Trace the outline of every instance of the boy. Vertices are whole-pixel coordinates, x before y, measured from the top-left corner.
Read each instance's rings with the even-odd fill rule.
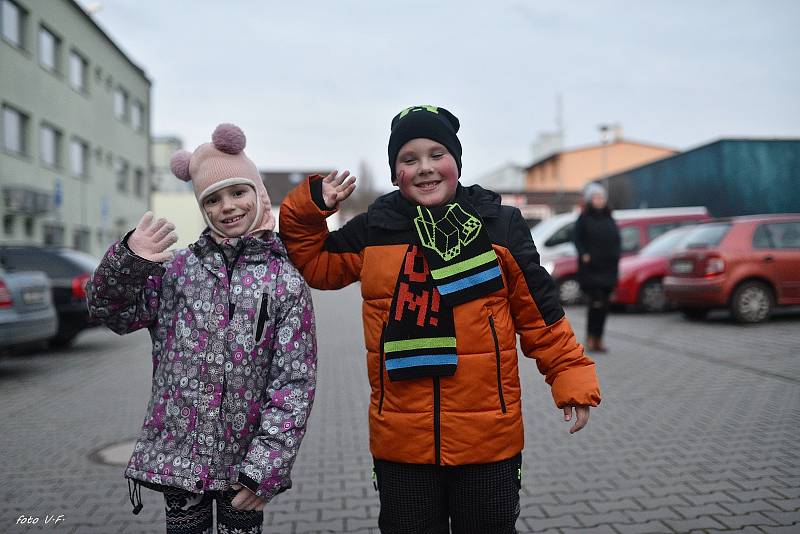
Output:
[[[517,209],[500,205],[498,195],[479,186],[464,187],[459,184],[462,148],[457,136],[460,121],[449,111],[428,105],[404,109],[392,120],[388,151],[392,180],[399,190],[380,197],[364,212],[335,232],[328,232],[325,220],[356,187],[348,173],[311,177],[291,192],[281,205],[281,232],[290,256],[312,288],[335,289],[360,280],[368,374],[371,386],[370,441],[381,504],[379,523],[382,533],[441,532],[512,533],[518,516],[523,431],[516,340],[519,333],[524,354],[534,357],[567,421],[578,414],[570,432],[579,431],[588,421],[589,407],[599,405],[600,395],[593,362],[585,356],[559,304],[553,280],[540,265],[528,228]]]

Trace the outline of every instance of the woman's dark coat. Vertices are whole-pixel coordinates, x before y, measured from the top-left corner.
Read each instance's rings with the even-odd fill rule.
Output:
[[[589,207],[577,219],[574,232],[574,241],[578,254],[578,280],[583,290],[587,291],[599,289],[613,290],[616,285],[618,277],[618,265],[621,252],[620,233],[609,209],[599,210]],[[589,254],[590,260],[587,264],[582,260],[583,254]]]

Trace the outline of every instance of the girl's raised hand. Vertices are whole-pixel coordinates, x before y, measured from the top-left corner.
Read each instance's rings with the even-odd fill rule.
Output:
[[[345,170],[341,175],[335,170],[322,179],[322,191],[323,199],[327,208],[331,210],[336,209],[341,202],[349,197],[355,189],[355,185],[356,177],[350,175],[349,170]]]
[[[143,215],[134,231],[128,239],[127,245],[135,254],[147,260],[155,262],[164,262],[172,259],[172,253],[165,251],[171,246],[177,242],[178,238],[175,232],[175,226],[166,219],[161,218],[154,222],[154,214],[150,210]]]

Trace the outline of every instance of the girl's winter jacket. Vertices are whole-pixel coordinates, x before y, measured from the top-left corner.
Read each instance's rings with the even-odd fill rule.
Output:
[[[153,391],[144,424],[124,475],[147,485],[167,485],[195,492],[229,489],[232,483],[244,484],[265,500],[290,487],[290,471],[303,435],[314,397],[316,373],[315,325],[310,290],[290,261],[279,238],[271,232],[262,238],[243,237],[238,255],[227,262],[221,247],[205,232],[195,244],[179,251],[164,265],[139,258],[119,241],[109,249],[88,285],[89,313],[120,335],[147,327],[152,337]]]
[[[528,229],[518,209],[500,205],[499,196],[478,186],[458,187],[456,200],[469,202],[481,216],[501,268],[504,286],[501,290],[454,307],[458,364],[454,376],[392,381],[388,378],[383,350],[383,338],[395,288],[410,243],[417,243],[414,227],[400,203],[406,202],[397,190],[379,198],[366,212],[352,219],[339,230],[329,233],[324,219],[333,212],[324,210],[317,176],[313,176],[290,193],[281,205],[281,234],[293,261],[313,288],[336,289],[360,280],[368,375],[371,386],[369,413],[371,453],[378,459],[408,463],[450,465],[485,463],[511,458],[523,449],[523,431],[516,334],[520,335],[522,352],[535,358],[559,407],[570,405],[597,405],[601,400],[593,361],[584,355],[558,301],[553,280],[541,266]]]
[[[598,289],[612,290],[616,286],[618,278],[618,267],[621,251],[621,246],[619,230],[609,210],[598,210],[588,207],[577,219],[574,232],[574,242],[579,255],[578,262],[578,280],[582,288],[587,291]],[[587,264],[582,259],[583,254],[589,254],[590,260]]]

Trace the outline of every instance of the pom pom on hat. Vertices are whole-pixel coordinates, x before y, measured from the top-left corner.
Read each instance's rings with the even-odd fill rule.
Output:
[[[219,150],[228,154],[234,155],[243,151],[246,145],[246,137],[242,130],[236,125],[228,123],[222,123],[216,127],[212,135],[212,140],[215,147]]]
[[[176,177],[186,182],[191,181],[191,176],[189,172],[189,167],[192,154],[185,150],[179,150],[172,155],[170,162],[170,166],[171,170]]]

